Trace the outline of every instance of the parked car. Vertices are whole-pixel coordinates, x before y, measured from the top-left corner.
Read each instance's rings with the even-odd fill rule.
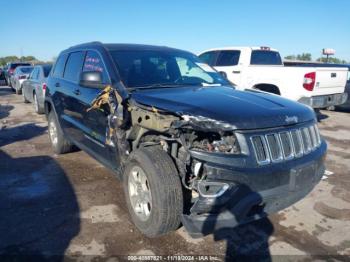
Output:
[[[25,103],[32,102],[34,106],[35,111],[39,114],[44,113],[44,103],[46,86],[47,78],[51,70],[52,66],[51,64],[44,64],[35,66],[28,79],[22,83],[22,91],[23,99]]]
[[[19,62],[15,63],[9,63],[7,66],[7,70],[5,71],[5,75],[6,81],[9,86],[13,88],[11,85],[11,80],[10,82],[11,77],[13,74],[15,70],[18,66],[31,66],[31,64],[30,63],[26,63]]]
[[[0,79],[1,81],[4,77],[4,71],[3,67],[0,67]]]
[[[202,60],[213,67],[217,70],[224,73],[230,81],[236,85],[238,89],[242,90],[247,89],[256,89],[276,94],[292,100],[297,101],[315,108],[323,108],[343,104],[346,100],[348,95],[344,92],[347,76],[347,69],[343,67],[326,67],[315,65],[314,67],[306,66],[285,66],[278,51],[268,47],[228,47],[226,48],[216,48],[205,51],[199,55]]]
[[[18,66],[15,70],[12,76],[10,77],[11,87],[15,90],[16,94],[21,94],[22,90],[22,85],[24,81],[28,78],[31,73],[33,69],[33,66]]]
[[[210,233],[216,230],[250,222],[287,207],[304,197],[319,182],[325,171],[324,162],[327,145],[319,133],[314,112],[311,108],[282,97],[258,91],[238,91],[222,76],[192,53],[172,48],[143,45],[123,44],[105,44],[94,42],[71,47],[61,52],[48,78],[45,99],[45,112],[48,119],[49,136],[54,152],[59,154],[70,152],[74,144],[109,168],[123,181],[126,200],[132,221],[141,232],[150,237],[161,235],[178,228],[181,222],[192,236],[196,237]]]
[[[5,73],[7,70],[7,66],[3,66],[1,70],[0,76],[0,80],[1,80],[3,84],[7,85],[5,74]]]
[[[345,93],[347,93],[348,97],[347,95],[347,100],[343,104],[336,106],[336,109],[341,109],[350,110],[350,65],[347,65],[348,71],[349,69],[348,74],[347,83],[345,89]]]

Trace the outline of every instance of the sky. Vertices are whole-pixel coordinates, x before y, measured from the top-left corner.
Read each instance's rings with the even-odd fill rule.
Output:
[[[57,56],[59,52],[73,45],[93,41],[99,41],[107,43],[133,43],[163,45],[182,49],[198,53],[206,49],[227,46],[268,46],[278,49],[283,57],[292,54],[307,52],[312,54],[313,59],[320,57],[322,48],[332,48],[336,50],[336,57],[350,61],[350,0],[255,0],[222,0],[218,1],[202,0],[99,0],[34,0],[30,1],[20,0],[14,1],[0,0],[1,15],[0,28],[0,57],[10,55],[32,55],[42,60],[49,60]]]

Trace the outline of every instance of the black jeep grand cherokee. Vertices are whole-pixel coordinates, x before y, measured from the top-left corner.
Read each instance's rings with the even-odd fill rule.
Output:
[[[46,92],[45,109],[48,120],[50,139],[55,153],[68,153],[74,144],[88,153],[113,171],[124,183],[126,201],[133,221],[140,231],[150,237],[164,234],[178,228],[181,222],[192,236],[201,236],[225,227],[232,227],[255,220],[287,207],[304,197],[320,179],[324,172],[324,159],[327,147],[318,130],[314,113],[310,108],[275,95],[254,91],[238,91],[218,73],[191,53],[166,47],[126,44],[105,44],[94,42],[72,47],[62,52],[59,56],[48,80]]]

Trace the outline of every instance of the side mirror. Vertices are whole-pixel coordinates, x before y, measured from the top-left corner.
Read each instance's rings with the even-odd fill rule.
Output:
[[[221,71],[219,71],[219,74],[226,79],[227,79],[227,74],[225,72]]]
[[[95,88],[103,88],[102,77],[102,73],[97,71],[89,71],[85,72],[82,72],[80,75],[79,85],[86,87]]]

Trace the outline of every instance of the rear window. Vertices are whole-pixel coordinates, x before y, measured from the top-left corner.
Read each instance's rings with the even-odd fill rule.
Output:
[[[49,74],[52,68],[52,65],[46,65],[44,66],[43,67],[44,77],[48,77]]]
[[[84,52],[72,52],[74,53],[70,53],[70,54],[67,61],[66,66],[64,73],[64,78],[71,81],[76,82],[78,82],[79,76],[81,72],[84,60]]]
[[[238,50],[230,50],[228,51],[221,51],[218,57],[216,64],[216,66],[233,66],[238,64],[239,59],[240,55],[240,51]]]
[[[27,74],[31,73],[33,69],[33,67],[26,67],[22,68],[19,69],[22,73]]]
[[[282,65],[282,61],[279,53],[275,51],[259,50],[253,50],[251,55],[251,59],[250,64],[253,65]]]
[[[10,69],[14,69],[19,66],[31,66],[31,64],[29,63],[14,63],[10,65]]]
[[[66,61],[67,56],[68,55],[64,54],[60,56],[59,57],[56,62],[55,65],[53,73],[54,78],[55,77],[59,77],[59,78],[63,76],[64,69]]]

